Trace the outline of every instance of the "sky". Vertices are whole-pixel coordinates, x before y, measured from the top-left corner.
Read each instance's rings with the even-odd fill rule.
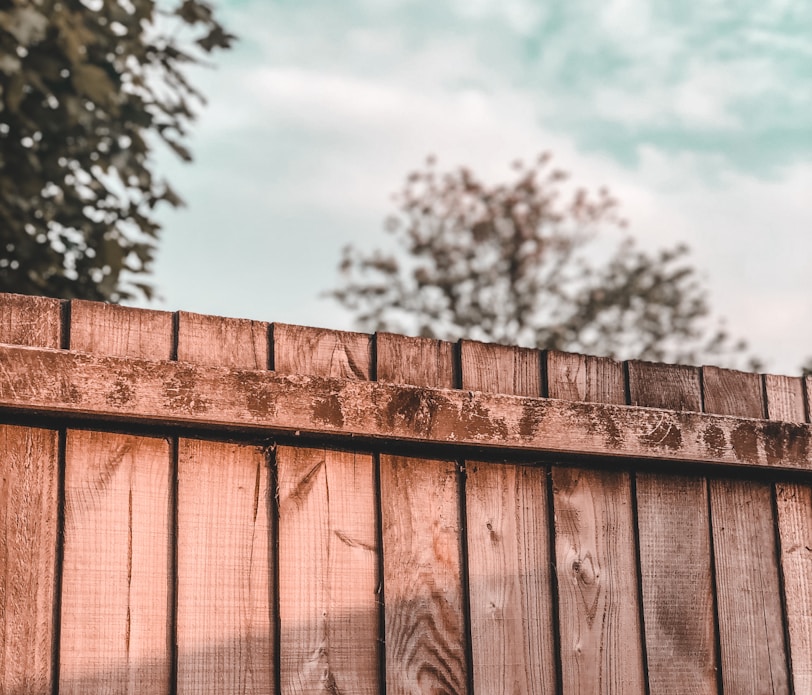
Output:
[[[194,69],[189,75],[209,98],[189,138],[195,161],[189,166],[159,152],[155,167],[186,200],[186,207],[159,214],[164,227],[154,277],[161,299],[151,307],[352,330],[352,316],[323,294],[338,284],[340,249],[350,243],[367,250],[391,243],[382,225],[406,176],[434,153],[441,170],[467,165],[488,182],[508,181],[510,163],[548,151],[579,185],[610,188],[639,243],[650,250],[687,242],[692,260],[708,288],[710,305],[735,337],[744,337],[769,371],[794,375],[812,351],[812,5],[804,0],[705,0],[693,4],[661,0],[576,0],[549,4],[520,0],[322,0],[214,0],[220,20],[240,39],[233,50],[215,57],[215,69]]]

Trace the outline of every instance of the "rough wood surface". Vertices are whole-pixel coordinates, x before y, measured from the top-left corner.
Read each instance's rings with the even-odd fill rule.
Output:
[[[177,673],[179,693],[263,694],[275,692],[273,657],[274,653],[273,576],[270,547],[272,488],[266,452],[259,447],[181,438],[178,443],[177,538]],[[264,326],[234,319],[216,319],[187,314],[179,316],[177,350],[178,361],[264,369],[268,363],[268,344],[260,339]]]
[[[0,345],[0,410],[81,416],[111,421],[159,423],[245,431],[317,433],[323,435],[546,452],[677,461],[688,461],[791,470],[812,470],[812,426],[656,409],[540,399],[457,390],[274,373],[171,362],[105,357],[73,352]],[[38,378],[43,372],[53,375],[48,381]]]
[[[540,694],[554,691],[556,687],[546,481],[544,468],[467,461],[466,497],[470,620],[474,691],[498,695]],[[466,389],[538,396],[541,392],[539,351],[464,341],[461,346],[462,387]]]
[[[60,693],[168,693],[170,688],[169,613],[171,602],[169,575],[170,541],[169,505],[170,457],[168,441],[129,435],[68,430],[66,450],[65,527],[60,654]]]
[[[550,350],[547,354],[547,387],[549,397],[569,401],[609,403],[625,406],[625,385],[622,365],[609,359]]]
[[[426,693],[462,694],[466,692],[468,679],[461,567],[461,525],[457,466],[456,462],[380,455],[380,474],[384,580],[386,691],[391,695]],[[390,336],[380,336],[377,347],[377,372],[380,377],[397,383],[450,384],[454,378],[445,344],[426,339],[405,344]]]
[[[563,692],[594,693],[644,693],[645,689],[630,478],[627,472],[576,469],[568,467],[552,466],[556,540],[556,567],[559,592],[559,614]],[[607,359],[591,358],[554,352],[548,354],[547,375],[549,397],[617,403],[625,402],[622,366]]]
[[[777,483],[775,489],[781,566],[784,580],[785,610],[789,643],[791,674],[795,694],[812,693],[812,489],[809,485],[782,483]],[[766,375],[765,383],[767,409],[769,418],[792,422],[803,422],[805,418],[805,409],[802,378],[797,378]]]
[[[378,693],[378,595],[375,480],[372,455],[282,446],[277,451],[279,490],[279,574],[282,692],[299,694],[336,693]],[[370,370],[369,336],[276,325],[274,329],[274,354],[276,371],[367,380]]]
[[[714,695],[717,691],[716,638],[707,485],[705,477],[660,475],[652,473],[638,473],[636,477],[639,547],[649,683],[651,692],[666,695]],[[629,367],[629,387],[631,402],[636,405],[701,410],[702,404],[699,369],[641,362],[630,362]]]
[[[54,590],[56,560],[58,472],[56,431],[0,425],[0,692],[16,695],[37,695],[50,692],[52,687],[51,662],[54,616]],[[0,293],[0,342],[37,347],[59,348],[61,339],[60,300]]]
[[[0,693],[12,695],[38,695],[51,692],[52,682],[51,668],[57,523],[57,433],[51,430],[0,425]]]
[[[169,589],[171,540],[170,486],[171,470],[168,443],[162,440],[68,430],[65,483],[65,540],[62,599],[60,659],[60,692],[80,693],[96,688],[137,693],[145,689],[168,693],[170,666],[168,625],[170,606]],[[171,343],[171,314],[77,300],[71,303],[70,348],[81,352],[156,360],[169,359]]]
[[[177,611],[178,693],[257,694],[274,693],[273,651],[272,574],[270,543],[270,508],[272,492],[265,452],[259,447],[181,438],[179,442],[178,473]]]
[[[741,480],[712,480],[710,484],[710,492],[723,690],[727,693],[779,694],[789,692],[775,536],[772,487],[769,483]],[[720,370],[716,382],[705,380],[705,405],[707,410],[729,408],[738,416],[762,417],[764,404],[761,380],[740,372]],[[717,394],[716,389],[724,391],[724,397]]]
[[[57,348],[61,346],[61,304],[60,300],[43,297],[9,294],[0,294],[0,343]]]
[[[181,311],[178,315],[178,327],[179,335],[177,360],[203,364],[259,370],[267,370],[269,365],[268,323],[243,319],[224,318]]]
[[[354,380],[368,380],[371,376],[371,336],[367,334],[322,329],[276,323],[273,327],[274,353],[274,369],[281,374],[303,374]],[[296,346],[296,349],[275,349],[282,346]]]
[[[109,356],[130,357],[157,360],[170,360],[172,345],[172,315],[168,312],[129,308],[117,305],[79,300],[73,300],[71,304],[70,337],[70,349]]]

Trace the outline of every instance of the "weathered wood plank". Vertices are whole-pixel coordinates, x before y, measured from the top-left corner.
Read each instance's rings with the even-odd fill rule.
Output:
[[[181,438],[179,442],[178,471],[178,533],[177,556],[178,575],[177,598],[178,693],[254,694],[275,693],[273,653],[272,571],[269,546],[271,489],[266,454],[260,447]]]
[[[55,578],[56,568],[58,474],[57,431],[0,425],[0,680],[0,693],[19,695],[36,695],[51,692]],[[60,300],[0,293],[0,342],[37,347],[59,348],[61,339]]]
[[[785,607],[792,679],[795,694],[812,692],[812,486],[799,484],[776,483],[775,488],[781,565],[784,581]],[[802,422],[806,419],[802,378],[765,375],[765,387],[768,416],[772,419],[793,422]]]
[[[178,313],[179,342],[178,347],[178,360],[195,363],[258,370],[268,370],[269,352],[268,323],[244,319],[225,318],[182,311]]]
[[[169,445],[165,440],[118,434],[69,430],[66,449],[65,528],[60,655],[60,693],[116,692],[125,693],[168,693],[170,670],[168,625],[171,600],[169,588],[170,526],[169,521]]]
[[[60,692],[75,693],[107,688],[122,692],[139,692],[145,689],[159,693],[169,691],[170,658],[168,629],[170,605],[169,587],[171,540],[170,486],[171,474],[169,446],[164,440],[71,430],[67,431],[65,497],[65,532],[60,655]],[[71,302],[70,350],[123,357],[169,359],[172,339],[171,314],[84,301]]]
[[[556,567],[559,592],[559,615],[563,692],[596,693],[645,693],[640,621],[630,475],[625,471],[583,470],[553,465],[552,475],[556,527]],[[625,403],[622,365],[610,360],[553,352],[548,354],[548,394],[554,398],[572,397],[610,403]]]
[[[371,379],[371,353],[372,337],[368,334],[330,330],[276,323],[273,327],[274,353],[274,369],[281,374],[302,374],[365,381]],[[296,346],[296,349],[283,349],[276,351],[276,346]]]
[[[59,348],[61,343],[61,300],[43,297],[0,293],[0,342],[10,344],[43,347]]]
[[[177,541],[177,676],[179,693],[265,694],[275,692],[274,663],[273,568],[271,562],[271,479],[266,452],[259,447],[181,438],[178,442]],[[181,313],[178,323],[177,357],[180,362],[264,369],[268,363],[267,327],[253,322]]]
[[[544,468],[467,461],[466,497],[469,593],[474,688],[476,692],[510,695],[552,693],[556,686],[547,500]],[[462,388],[534,396],[542,394],[539,351],[464,341],[461,345]]]
[[[283,692],[299,694],[342,693],[378,693],[378,595],[375,480],[372,455],[280,446],[277,451],[279,490],[279,580],[281,635],[281,675]],[[276,371],[364,379],[370,374],[370,339],[367,335],[274,325],[274,358]]]
[[[380,471],[385,613],[386,689],[390,695],[403,695],[421,692],[461,694],[466,692],[468,679],[461,565],[461,528],[458,473],[456,462],[380,455]],[[381,334],[377,342],[377,371],[379,378],[398,383],[439,384],[450,385],[454,376],[447,344],[426,339],[405,343],[396,336]]]
[[[723,690],[728,693],[789,693],[789,688],[783,627],[771,484],[752,481],[711,479],[710,493]],[[740,372],[715,370],[719,372],[718,381],[705,381],[705,410],[723,409],[732,410],[734,415],[756,417],[763,416],[763,395],[760,378]],[[723,398],[718,395],[717,389],[724,392]]]
[[[246,431],[318,433],[324,435],[585,455],[715,463],[755,468],[812,470],[812,426],[655,409],[574,402],[299,375],[289,376],[266,372],[157,361],[96,356],[73,352],[0,345],[0,409],[87,417],[111,421],[144,422]],[[38,377],[43,372],[53,376],[46,381]]]
[[[139,309],[74,299],[71,303],[70,338],[70,349],[107,356],[130,357],[157,360],[170,360],[172,345],[172,315],[168,312]]]
[[[639,548],[649,684],[651,692],[666,695],[714,695],[717,691],[716,636],[707,488],[705,477],[637,473],[636,480]],[[632,361],[629,365],[629,389],[631,402],[636,405],[702,410],[699,369]]]
[[[0,693],[12,695],[38,695],[51,692],[52,682],[51,662],[53,639],[53,616],[57,523],[57,432],[50,430],[0,425]]]

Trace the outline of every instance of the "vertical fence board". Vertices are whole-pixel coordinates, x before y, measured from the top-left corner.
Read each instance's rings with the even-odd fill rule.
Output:
[[[461,567],[461,526],[457,466],[455,462],[380,455],[380,472],[385,605],[386,685],[388,695],[412,694],[416,692],[458,694],[466,693],[467,674]],[[381,333],[377,341],[377,373],[379,381],[453,387],[453,363],[450,345],[429,339],[409,339]]]
[[[783,629],[771,485],[765,482],[732,480],[710,480],[710,490],[722,673],[725,693],[789,693]],[[746,417],[764,417],[761,378],[757,375],[708,367],[703,369],[706,412]]]
[[[476,692],[511,695],[554,692],[556,686],[551,583],[545,469],[505,464],[468,461],[466,490],[471,638],[474,688]],[[462,388],[467,389],[537,397],[542,394],[539,351],[464,341],[461,346]]]
[[[553,466],[552,472],[555,519],[556,570],[559,593],[559,612],[563,693],[645,693],[645,678],[640,625],[634,528],[629,474],[625,472]],[[550,397],[613,403],[625,403],[622,367],[608,360],[553,352],[548,354],[548,389]]]
[[[667,695],[711,695],[717,692],[716,638],[707,489],[705,477],[638,473],[636,478],[642,590],[650,692]],[[631,361],[628,366],[631,405],[702,411],[702,401],[699,372],[696,368]]]
[[[277,449],[279,492],[281,663],[282,690],[286,693],[378,693],[378,594],[375,483],[372,455],[282,446]],[[279,372],[362,379],[369,379],[371,366],[371,339],[369,335],[274,325],[274,367]]]
[[[65,511],[65,542],[61,608],[60,685],[61,693],[81,693],[96,689],[137,694],[145,689],[158,693],[169,691],[170,658],[168,629],[170,605],[170,456],[167,442],[150,438],[68,430],[66,448]],[[75,300],[71,305],[70,349],[107,355],[168,359],[172,347],[171,314]],[[121,382],[120,387],[123,398],[130,385]]]
[[[780,544],[780,558],[784,581],[786,616],[792,678],[795,694],[812,693],[812,488],[809,484],[791,483],[776,483],[776,505]],[[802,378],[766,375],[765,386],[768,415],[770,419],[801,423],[805,421],[805,411]]]
[[[177,557],[177,605],[178,693],[258,694],[275,693],[271,554],[270,541],[272,492],[266,454],[261,447],[180,438],[178,444]],[[182,313],[178,317],[177,360],[205,364],[261,369],[268,365],[267,324]]]
[[[12,695],[37,695],[51,692],[51,661],[57,522],[57,439],[55,431],[4,425],[0,425],[0,692]]]
[[[60,648],[60,693],[167,693],[169,689],[169,654],[168,613],[170,604],[169,561],[169,446],[165,440],[119,434],[69,430],[66,449],[65,538],[62,603],[62,634]]]
[[[58,477],[57,432],[51,430],[0,425],[0,617],[0,692],[16,695],[37,695],[51,692],[56,558]],[[0,296],[0,342],[27,346],[59,348],[61,339],[60,302],[54,299],[4,294]]]

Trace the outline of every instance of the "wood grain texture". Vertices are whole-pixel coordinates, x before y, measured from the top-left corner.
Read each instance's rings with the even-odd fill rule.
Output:
[[[273,491],[266,452],[261,447],[181,438],[178,443],[177,558],[177,673],[179,693],[276,693],[274,680],[273,589],[274,570],[271,561],[271,508]],[[268,363],[267,329],[262,325],[238,320],[187,314],[178,316],[177,360],[202,364],[265,369]]]
[[[776,483],[775,487],[781,568],[783,573],[785,604],[792,680],[795,694],[812,692],[812,487],[802,484]],[[765,375],[766,402],[768,414],[771,419],[803,423],[806,414],[805,409],[802,378]]]
[[[549,350],[547,354],[547,387],[549,397],[569,401],[608,403],[626,405],[625,386],[622,365],[610,359]]]
[[[712,480],[710,484],[710,493],[723,688],[725,693],[789,693],[789,687],[782,617],[781,598],[775,537],[772,486],[768,483],[743,480]],[[729,407],[738,415],[756,417],[763,415],[764,401],[760,378],[753,380],[740,372],[720,371],[718,380],[705,383],[705,409]],[[723,390],[724,398],[715,393],[716,389]]]
[[[259,447],[181,438],[179,442],[178,475],[177,613],[178,693],[259,694],[276,692],[273,673],[273,644],[272,573],[270,545],[270,508],[272,491],[265,452]]]
[[[559,594],[559,612],[563,693],[645,693],[645,676],[643,668],[637,594],[637,579],[632,510],[628,474],[594,471],[554,466],[552,471],[555,518],[556,559]]]
[[[276,323],[273,327],[274,351],[274,368],[277,372],[285,374],[302,374],[358,380],[367,380],[371,378],[371,354],[372,336],[366,334],[322,329]],[[284,346],[296,346],[296,349],[284,349]]]
[[[671,695],[714,695],[717,691],[716,635],[712,578],[712,560],[706,478],[697,476],[675,476],[638,472],[636,479],[639,548],[649,684],[652,693]],[[701,409],[700,373],[697,369],[632,361],[629,365],[629,390],[632,403],[644,406]]]
[[[57,435],[55,431],[35,428],[0,425],[0,693],[11,695],[38,695],[52,692],[51,662],[53,639],[53,617],[57,522]]]
[[[458,390],[277,373],[171,362],[96,356],[78,352],[0,345],[0,410],[81,417],[108,422],[143,422],[177,427],[186,425],[255,433],[301,432],[347,439],[357,438],[556,453],[697,462],[779,470],[812,470],[812,426],[666,410],[523,397]],[[47,381],[38,377],[43,372],[54,376]]]
[[[60,660],[60,692],[83,693],[96,688],[136,694],[146,689],[158,693],[169,691],[170,657],[169,645],[171,524],[170,495],[171,463],[168,443],[164,440],[71,430],[67,434],[65,486],[65,542],[62,593]],[[91,353],[158,360],[169,358],[172,340],[171,314],[84,301],[71,302],[70,349]]]
[[[0,425],[0,693],[18,695],[37,695],[50,692],[52,685],[51,659],[53,640],[57,523],[58,470],[56,430]],[[53,348],[59,348],[61,339],[60,300],[0,293],[0,343]]]
[[[644,693],[645,689],[637,581],[637,574],[630,476],[625,471],[583,470],[567,467],[553,466],[552,474],[556,531],[556,551],[563,692],[594,693]],[[588,400],[610,403],[624,403],[625,399],[622,365],[611,360],[552,352],[547,355],[548,393],[553,398]]]
[[[168,627],[171,598],[169,575],[170,546],[169,501],[170,474],[168,441],[120,434],[68,430],[66,450],[65,528],[60,655],[60,693],[116,692],[121,693],[168,693],[170,672]]]
[[[157,360],[170,360],[173,338],[171,313],[74,299],[71,303],[70,340],[70,349],[110,356],[129,357]]]
[[[61,300],[42,297],[0,293],[0,343],[57,348],[61,345]]]
[[[224,318],[181,311],[178,315],[178,327],[179,335],[177,359],[181,361],[204,364],[260,370],[267,370],[269,358],[268,323],[243,319]]]
[[[385,609],[386,691],[391,695],[426,693],[465,694],[468,680],[461,569],[461,528],[458,473],[456,462],[380,455],[380,471]],[[377,374],[396,383],[449,384],[454,380],[448,353],[444,343],[424,339],[406,344],[381,335],[377,347]]]
[[[277,451],[280,521],[279,525],[281,649],[282,691],[286,693],[376,693],[378,689],[377,543],[374,514],[375,506],[373,461],[369,454],[280,446]]]
[[[331,693],[378,693],[378,591],[375,475],[372,455],[320,449],[279,447],[277,454],[279,489],[279,579],[281,635],[281,675],[283,692],[300,694]],[[370,373],[370,337],[365,335],[275,325],[274,330],[274,354],[276,370],[353,379],[367,379]]]
[[[466,465],[466,498],[470,621],[474,688],[476,692],[511,695],[553,692],[556,683],[553,621],[545,469],[521,466],[468,461]],[[539,351],[464,341],[461,345],[462,388],[537,396],[541,393]]]

